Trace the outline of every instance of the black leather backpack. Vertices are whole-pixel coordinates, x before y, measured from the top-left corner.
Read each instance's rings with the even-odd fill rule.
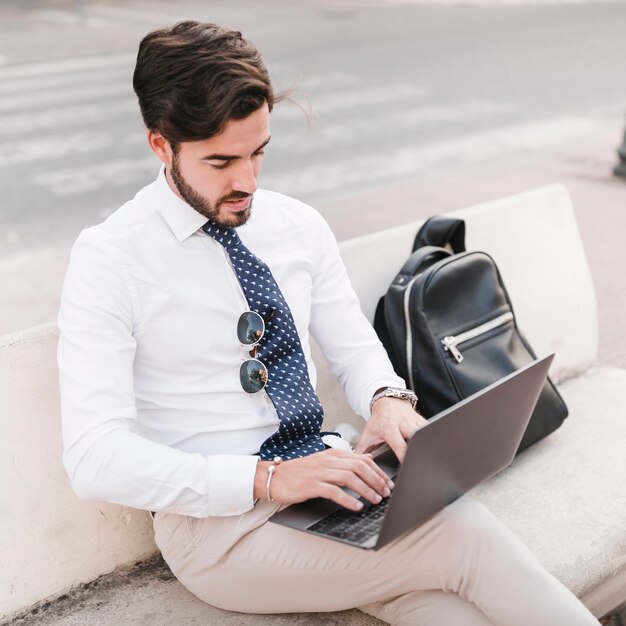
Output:
[[[511,302],[495,262],[484,252],[465,250],[465,224],[463,220],[432,216],[417,233],[412,253],[377,306],[374,326],[390,357],[396,371],[418,395],[418,410],[426,418],[434,415],[534,360],[536,356],[518,329]],[[518,453],[559,427],[568,414],[566,405],[552,382],[548,378],[519,447]]]

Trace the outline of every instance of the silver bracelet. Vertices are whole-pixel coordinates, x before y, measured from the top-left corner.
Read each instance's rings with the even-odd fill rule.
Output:
[[[271,483],[273,475],[276,470],[277,466],[282,462],[282,458],[278,456],[273,458],[273,463],[267,468],[268,476],[266,486],[266,496],[268,501],[273,502],[275,501],[271,496],[270,491]]]

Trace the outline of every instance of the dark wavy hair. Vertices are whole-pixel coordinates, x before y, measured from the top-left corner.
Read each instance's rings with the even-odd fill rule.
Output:
[[[257,49],[238,32],[210,23],[183,21],[171,27],[151,32],[140,42],[133,79],[133,86],[138,98],[142,117],[147,128],[159,133],[175,147],[179,142],[203,140],[220,133],[230,119],[243,119],[267,102],[270,110],[283,96],[274,94],[269,75]]]

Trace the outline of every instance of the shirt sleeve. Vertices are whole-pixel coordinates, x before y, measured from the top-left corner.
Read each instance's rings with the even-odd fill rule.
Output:
[[[133,381],[133,362],[136,346],[133,330],[138,304],[121,252],[113,245],[90,236],[88,229],[82,233],[74,247],[65,279],[59,316],[60,339],[58,351],[64,448],[64,464],[76,493],[83,498],[107,501],[140,509],[170,512],[198,517],[236,515],[252,509],[254,479],[258,458],[251,455],[209,455],[184,452],[150,440],[138,434]]]
[[[312,290],[311,331],[343,388],[351,408],[366,419],[370,417],[370,402],[377,389],[384,387],[406,387],[405,382],[395,373],[385,350],[372,326],[362,312],[358,298],[350,283],[345,266],[341,258],[336,240],[329,226],[317,212],[311,210],[309,234],[311,239],[314,272]]]

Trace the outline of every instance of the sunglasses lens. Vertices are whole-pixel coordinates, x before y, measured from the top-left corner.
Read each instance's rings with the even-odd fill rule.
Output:
[[[253,311],[246,311],[240,317],[237,326],[237,333],[239,341],[243,345],[250,346],[259,342],[264,332],[265,328],[263,318],[257,313]]]
[[[251,359],[242,363],[240,369],[240,382],[242,387],[245,392],[251,394],[262,390],[267,383],[268,377],[268,373],[266,367],[259,360]]]

